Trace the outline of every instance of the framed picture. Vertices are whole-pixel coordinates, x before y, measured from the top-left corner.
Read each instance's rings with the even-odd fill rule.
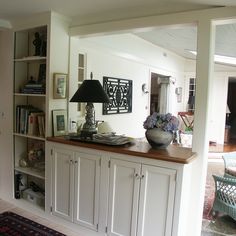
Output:
[[[103,87],[107,94],[110,100],[110,103],[103,103],[103,115],[117,114],[130,113],[132,112],[132,87],[133,83],[132,80],[117,78],[103,76]]]
[[[52,111],[53,119],[53,132],[54,136],[59,136],[66,135],[67,131],[67,111],[65,110],[54,110]]]
[[[53,98],[56,99],[62,99],[66,98],[67,84],[67,74],[58,73],[54,73],[53,76],[54,80],[53,93]]]

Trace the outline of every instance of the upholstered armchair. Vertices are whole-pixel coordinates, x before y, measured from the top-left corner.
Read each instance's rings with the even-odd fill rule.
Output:
[[[224,173],[224,177],[235,178],[236,178],[236,152],[228,152],[230,153],[225,153],[222,157],[224,161],[224,166],[225,168]]]
[[[236,220],[236,178],[225,178],[227,177],[213,175],[213,176],[215,183],[215,197],[213,205],[213,211],[216,212],[222,212],[230,216],[235,220]]]

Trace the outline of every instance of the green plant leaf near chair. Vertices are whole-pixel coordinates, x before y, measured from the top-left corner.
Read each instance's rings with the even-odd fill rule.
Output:
[[[218,212],[222,212],[228,215],[234,219],[235,221],[236,219],[236,178],[225,178],[227,177],[213,175],[213,176],[215,183],[215,197],[213,205],[213,211]]]

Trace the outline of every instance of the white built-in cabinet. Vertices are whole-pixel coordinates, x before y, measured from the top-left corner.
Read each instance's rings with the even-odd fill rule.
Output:
[[[74,178],[74,166],[72,165],[73,159],[73,153],[72,151],[56,148],[53,150],[52,169],[52,197],[53,199],[52,204],[52,213],[57,216],[64,218],[64,219],[72,221],[73,217],[73,204]]]
[[[170,169],[127,161],[115,159],[111,159],[110,170],[109,204],[108,219],[108,235],[116,236],[120,235],[127,236],[144,236],[171,235],[175,188],[175,182],[176,170]]]
[[[68,149],[64,149],[55,146],[51,149],[53,154],[52,159],[52,214],[63,218],[72,222],[89,228],[94,230],[98,230],[99,191],[100,177],[100,166],[101,156],[82,152],[74,152]]]
[[[140,189],[139,210],[137,235],[140,236],[172,235],[172,225],[174,209],[174,204],[176,181],[176,170],[155,166],[148,165],[142,164],[141,183]]]
[[[139,178],[141,171],[141,165],[137,163],[114,159],[112,159],[110,166],[110,183],[109,190],[108,225],[108,235],[125,235],[136,235],[137,222],[139,199],[140,180]]]
[[[177,169],[164,167],[159,164],[155,165],[155,161],[147,162],[137,157],[137,161],[132,157],[106,152],[97,151],[93,149],[78,147],[51,142],[47,142],[47,147],[48,159],[51,155],[51,167],[48,166],[48,173],[51,173],[52,181],[50,185],[52,190],[51,202],[52,210],[52,214],[93,230],[97,231],[98,235],[123,236],[171,236],[173,231],[173,221],[175,202]]]

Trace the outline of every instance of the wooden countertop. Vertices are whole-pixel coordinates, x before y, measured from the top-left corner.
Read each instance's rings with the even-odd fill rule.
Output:
[[[82,147],[111,152],[115,153],[124,154],[143,157],[154,159],[185,164],[188,164],[196,158],[196,153],[193,153],[191,149],[182,147],[175,145],[170,145],[165,149],[153,149],[148,143],[144,141],[140,141],[136,139],[130,144],[125,145],[121,146],[112,146],[87,142],[75,141],[69,140],[63,137],[48,137],[47,140],[50,141],[64,144]]]

